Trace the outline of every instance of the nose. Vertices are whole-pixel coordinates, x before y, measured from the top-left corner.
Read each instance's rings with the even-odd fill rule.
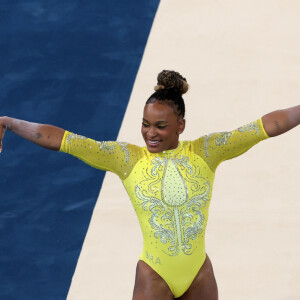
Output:
[[[152,138],[156,136],[157,134],[156,129],[153,127],[149,127],[147,133],[147,138]]]

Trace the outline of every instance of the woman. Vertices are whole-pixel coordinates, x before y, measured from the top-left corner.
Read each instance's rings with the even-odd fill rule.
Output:
[[[187,81],[179,73],[172,71],[162,71],[158,76],[158,83],[155,88],[156,92],[150,96],[145,105],[141,131],[146,144],[146,148],[119,142],[98,142],[49,125],[36,124],[7,117],[0,117],[0,140],[2,141],[5,131],[9,130],[39,145],[52,150],[61,151],[74,155],[94,167],[116,173],[123,182],[137,214],[142,229],[144,240],[144,247],[137,266],[136,278],[133,296],[134,300],[163,300],[175,298],[185,300],[218,300],[218,292],[211,262],[205,251],[205,231],[215,171],[220,162],[238,156],[246,151],[261,140],[281,134],[300,124],[300,106],[273,112],[252,123],[248,124],[230,132],[213,133],[193,141],[179,142],[179,136],[185,129],[185,108],[182,96],[188,89]]]

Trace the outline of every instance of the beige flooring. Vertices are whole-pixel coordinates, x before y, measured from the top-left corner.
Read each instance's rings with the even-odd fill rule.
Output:
[[[143,145],[140,130],[143,106],[156,83],[157,73],[163,69],[177,70],[186,77],[191,87],[185,98],[187,109],[187,128],[181,139],[193,139],[210,132],[234,129],[271,111],[300,104],[300,0],[213,0],[209,1],[197,0],[161,0],[118,139],[124,141]],[[215,269],[221,300],[300,300],[300,174],[300,126],[282,136],[264,141],[240,157],[223,163],[217,170],[208,224],[206,245]],[[137,261],[142,248],[141,232],[134,211],[121,183],[115,175],[107,174],[97,202],[68,296],[69,300],[111,299],[126,300],[131,299]]]

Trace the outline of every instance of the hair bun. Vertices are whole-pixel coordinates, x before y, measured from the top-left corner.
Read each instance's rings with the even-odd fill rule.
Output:
[[[158,74],[157,80],[157,84],[154,89],[156,91],[164,89],[173,89],[181,95],[187,92],[189,88],[189,86],[185,78],[178,73],[178,72],[166,70],[164,70]]]

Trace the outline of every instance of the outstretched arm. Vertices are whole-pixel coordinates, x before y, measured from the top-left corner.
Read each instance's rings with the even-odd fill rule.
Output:
[[[50,125],[41,124],[29,122],[8,117],[0,117],[0,151],[2,151],[2,142],[4,135],[5,131],[8,130],[34,143],[38,145],[46,148],[52,150],[59,151],[61,143],[65,130],[61,129],[61,128]]]
[[[282,134],[286,132],[300,124],[300,105],[282,110],[278,110],[265,115],[262,118],[264,128],[269,136],[272,137]]]

